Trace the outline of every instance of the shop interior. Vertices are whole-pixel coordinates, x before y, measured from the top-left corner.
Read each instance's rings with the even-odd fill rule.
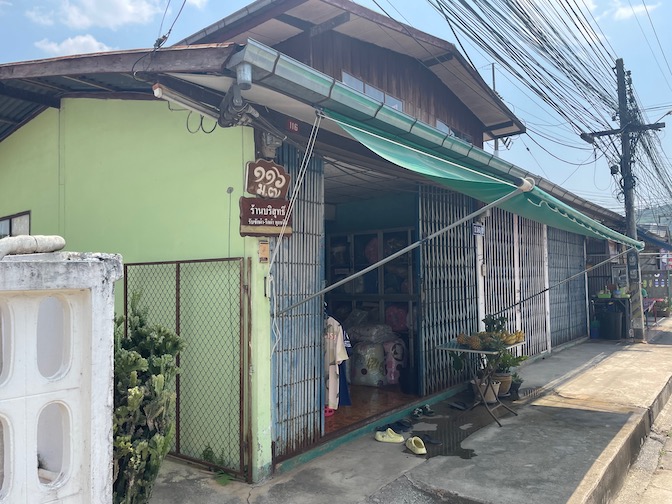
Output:
[[[324,294],[327,314],[337,321],[346,332],[348,358],[339,367],[340,373],[338,403],[329,400],[329,394],[325,395],[325,435],[349,430],[417,400],[418,394],[415,359],[418,329],[419,294],[418,281],[419,249],[414,249]],[[379,160],[376,169],[364,168],[362,163],[344,162],[325,156],[325,277],[327,287],[370,266],[417,241],[418,203],[418,185],[423,179],[407,171]]]

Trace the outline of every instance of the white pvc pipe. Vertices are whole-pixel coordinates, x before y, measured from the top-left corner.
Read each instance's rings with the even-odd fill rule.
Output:
[[[18,236],[13,236],[0,239],[0,261],[7,255],[26,254],[52,252],[60,250],[65,247],[65,242],[64,238],[54,235],[22,235]]]

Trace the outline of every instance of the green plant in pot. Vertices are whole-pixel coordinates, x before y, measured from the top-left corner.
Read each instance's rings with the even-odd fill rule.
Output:
[[[518,367],[528,357],[523,355],[519,356],[515,356],[510,350],[503,349],[497,354],[492,365],[496,368],[492,378],[500,382],[499,395],[502,396],[509,394],[512,382],[512,368]]]
[[[509,392],[512,399],[517,400],[519,397],[519,390],[524,380],[518,373],[514,372],[510,375],[512,380]]]

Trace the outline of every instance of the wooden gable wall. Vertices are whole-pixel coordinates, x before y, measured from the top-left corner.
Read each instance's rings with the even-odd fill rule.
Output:
[[[481,123],[453,93],[428,69],[415,59],[377,46],[356,40],[333,31],[329,31],[310,38],[305,32],[279,44],[274,48],[316,69],[337,79],[342,81],[342,70],[404,102],[404,112],[434,127],[435,119],[440,120],[454,129],[471,136],[474,145],[482,147],[483,128]]]

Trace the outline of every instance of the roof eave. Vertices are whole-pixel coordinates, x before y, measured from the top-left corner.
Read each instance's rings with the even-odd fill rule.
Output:
[[[69,56],[4,64],[0,64],[0,80],[37,78],[41,77],[107,73],[152,72],[185,72],[218,73],[223,71],[226,61],[239,47],[235,44],[208,44],[192,46],[175,46],[158,50],[150,49],[142,49]]]
[[[469,90],[466,94],[454,89],[440,76],[439,67],[430,66],[429,70],[437,76],[456,95],[481,123],[485,141],[521,134],[525,132],[525,126],[490,87],[464,56],[459,52],[454,44],[400,22],[394,19],[348,0],[319,0],[324,4],[335,7],[354,16],[364,19],[384,28],[412,38],[419,44],[439,49],[442,54],[447,55],[463,68],[465,74],[473,83],[468,86]],[[259,0],[180,41],[180,45],[187,44],[233,40],[236,36],[284,13],[309,0]],[[479,109],[489,110],[488,114],[480,113]],[[509,122],[509,126],[503,128],[497,126]],[[494,113],[497,117],[491,118]],[[495,113],[493,109],[500,111]]]

